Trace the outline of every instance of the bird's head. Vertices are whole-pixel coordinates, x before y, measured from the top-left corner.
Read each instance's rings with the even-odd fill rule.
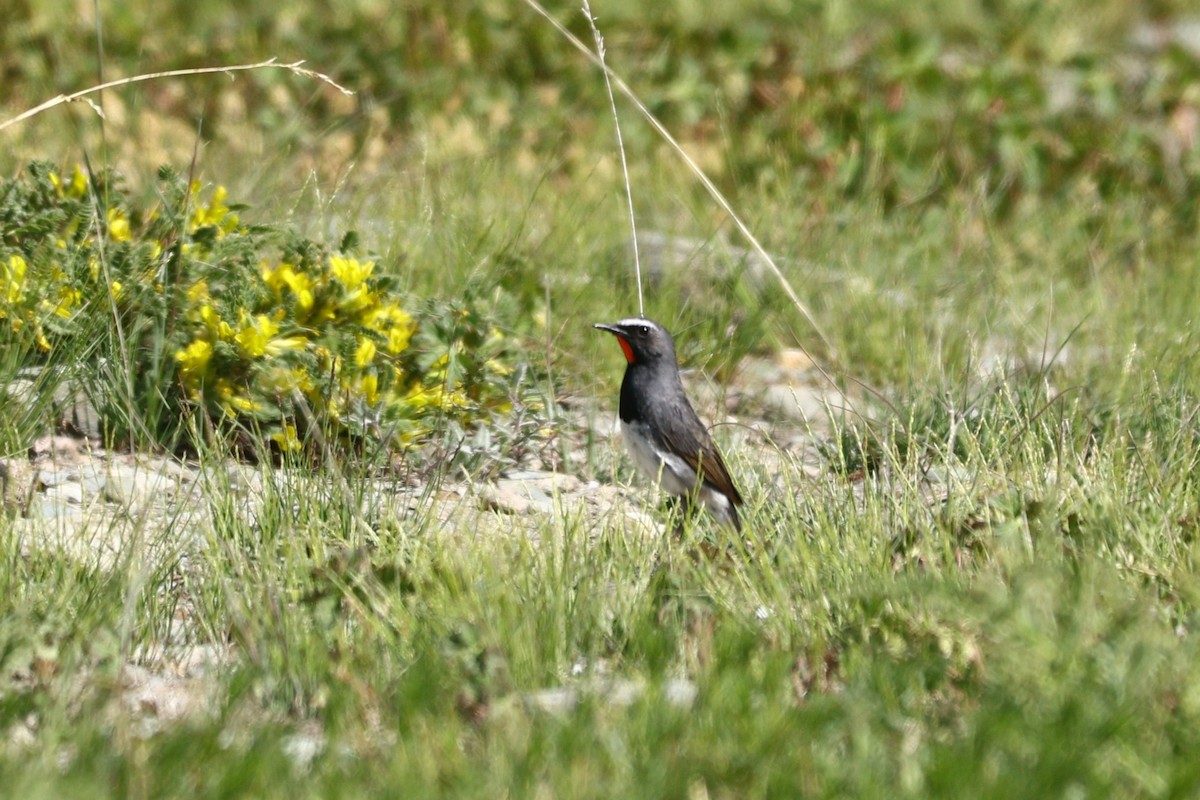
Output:
[[[673,339],[670,333],[658,323],[643,317],[632,317],[613,323],[597,323],[593,327],[610,332],[616,336],[629,364],[649,364],[664,360],[675,363],[675,352]]]

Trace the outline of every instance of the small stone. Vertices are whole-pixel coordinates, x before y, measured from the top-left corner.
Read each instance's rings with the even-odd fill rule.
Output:
[[[781,369],[789,372],[798,373],[804,372],[812,368],[814,363],[807,353],[797,348],[791,348],[780,351],[776,358],[777,366]]]
[[[521,471],[483,487],[479,493],[485,508],[513,514],[524,514],[534,511],[551,515],[555,509],[554,496],[578,490],[582,485],[578,478],[560,473]]]
[[[486,509],[511,514],[527,514],[533,507],[533,502],[521,493],[495,484],[482,487],[480,494],[482,506]]]
[[[807,422],[826,419],[826,405],[827,397],[821,392],[811,387],[801,386],[773,385],[767,388],[761,396],[763,408],[782,419]],[[831,406],[836,407],[836,403],[831,402]]]
[[[94,461],[80,465],[76,479],[83,487],[85,495],[89,496],[101,494],[108,479],[107,467],[103,462]]]
[[[8,382],[4,388],[4,390],[8,397],[13,403],[29,406],[33,404],[38,395],[35,382],[28,378],[17,378]]]
[[[165,475],[140,466],[114,465],[104,482],[100,492],[102,498],[109,502],[126,507],[140,506],[162,498],[165,493],[172,492],[178,485],[176,481]]]
[[[66,392],[60,397],[56,394],[56,403],[60,403],[60,425],[64,430],[94,439],[99,439],[103,432],[103,425],[99,414],[95,408],[87,392],[78,386],[68,385]]]
[[[644,693],[645,687],[643,683],[630,680],[617,679],[600,686],[603,698],[610,704],[620,707],[627,707],[633,705]]]
[[[688,708],[692,706],[698,693],[696,685],[688,680],[677,678],[667,682],[664,694],[668,703],[678,708]]]
[[[8,730],[8,738],[10,746],[19,751],[32,748],[37,742],[37,716],[29,713],[25,718],[14,723]]]
[[[594,697],[606,704],[622,708],[631,706],[645,695],[648,686],[643,681],[626,679],[606,679],[586,683],[577,688],[569,687],[555,687],[532,692],[524,697],[528,705],[544,712],[560,715],[573,711],[578,705],[582,697]],[[669,680],[663,688],[663,696],[670,705],[680,708],[692,707],[699,690],[690,680],[676,678]]]
[[[30,502],[36,488],[35,473],[29,462],[18,459],[0,460],[0,496],[2,496],[4,513],[8,516],[24,515],[28,513]]]
[[[206,693],[204,685],[196,681],[156,673],[138,665],[128,664],[122,668],[121,678],[126,706],[131,710],[157,719],[164,722],[171,722],[202,710]]]
[[[46,498],[73,504],[82,505],[84,498],[84,490],[82,485],[77,482],[63,482],[56,485],[47,487],[44,493]]]
[[[50,435],[37,438],[30,449],[31,456],[35,459],[42,459],[46,458],[56,461],[76,461],[86,457],[86,440],[63,435]]]
[[[187,677],[201,677],[214,672],[220,665],[229,660],[228,647],[214,644],[202,644],[187,648],[178,661],[177,668],[180,673]]]
[[[80,518],[84,512],[81,504],[69,502],[68,500],[55,496],[35,495],[31,500],[27,510],[27,517],[32,520],[43,520],[66,521]]]
[[[46,463],[38,465],[38,482],[42,487],[51,488],[67,483],[80,483],[81,477],[81,472],[76,466],[51,463]]]
[[[324,732],[315,724],[310,724],[304,729],[284,738],[282,742],[282,748],[285,754],[293,763],[296,768],[303,770],[309,769],[313,760],[325,750],[327,742]]]
[[[577,691],[569,688],[552,688],[533,692],[526,696],[527,703],[532,707],[547,713],[558,715],[563,715],[572,711],[577,706],[579,697]]]

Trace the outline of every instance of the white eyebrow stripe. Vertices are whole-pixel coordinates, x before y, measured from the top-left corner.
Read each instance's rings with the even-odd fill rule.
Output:
[[[624,326],[646,325],[657,329],[661,327],[652,321],[642,317],[632,317],[623,319],[616,323],[617,325]]]

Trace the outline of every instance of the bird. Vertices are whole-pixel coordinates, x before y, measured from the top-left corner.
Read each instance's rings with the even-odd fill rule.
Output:
[[[689,402],[682,383],[672,335],[659,323],[641,316],[623,319],[614,323],[597,323],[592,326],[616,336],[627,362],[620,392],[619,409],[622,436],[633,459],[641,471],[667,493],[682,498],[687,509],[697,500],[710,511],[719,522],[742,531],[738,509],[743,500],[719,451]]]

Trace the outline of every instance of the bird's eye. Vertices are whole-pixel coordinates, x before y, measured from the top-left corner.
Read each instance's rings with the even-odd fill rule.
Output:
[[[648,335],[650,331],[649,327],[644,325],[639,325],[638,328],[639,333],[643,335]]]

